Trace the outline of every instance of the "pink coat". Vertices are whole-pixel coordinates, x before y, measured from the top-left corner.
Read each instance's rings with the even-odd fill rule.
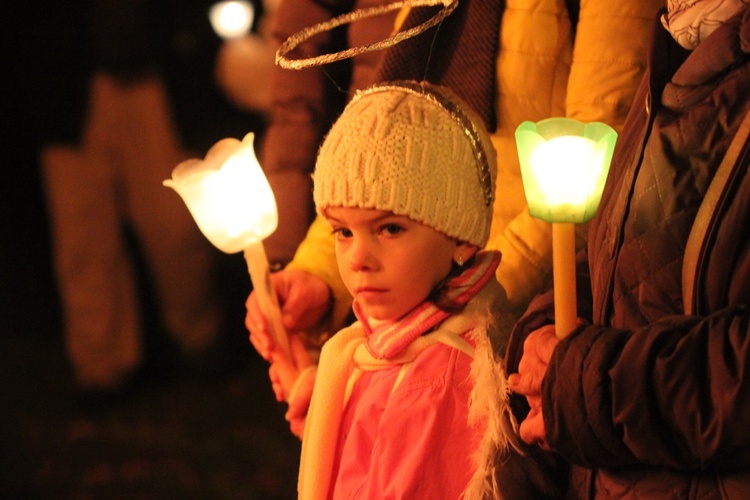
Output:
[[[437,343],[423,351],[414,361],[394,391],[393,388],[401,366],[364,372],[355,385],[343,415],[334,466],[332,498],[382,499],[389,498],[458,498],[467,485],[475,467],[471,461],[482,435],[482,429],[468,425],[469,397],[473,386],[470,371],[472,358],[459,350],[441,343]]]
[[[510,446],[505,429],[494,430],[508,413],[503,371],[497,365],[492,344],[501,349],[510,324],[510,313],[504,311],[505,293],[494,278],[493,260],[483,259],[482,275],[466,276],[478,284],[486,275],[491,278],[466,305],[462,311],[449,316],[426,334],[443,311],[419,308],[395,325],[379,325],[376,330],[367,331],[368,324],[359,322],[337,333],[323,346],[304,430],[298,489],[301,500],[421,498],[457,499],[466,491],[473,498],[483,498],[497,452]],[[475,293],[467,282],[456,287],[460,294]],[[415,336],[419,335],[404,346],[398,347],[399,341]]]

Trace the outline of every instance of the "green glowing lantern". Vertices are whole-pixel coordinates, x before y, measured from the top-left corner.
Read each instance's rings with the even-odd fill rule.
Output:
[[[576,326],[575,263],[575,224],[587,222],[596,214],[618,134],[610,126],[599,122],[585,123],[569,118],[550,118],[535,123],[528,121],[522,123],[515,133],[524,189],[530,214],[552,224],[553,256],[553,273],[555,292],[555,320],[557,335],[561,338],[570,333]]]

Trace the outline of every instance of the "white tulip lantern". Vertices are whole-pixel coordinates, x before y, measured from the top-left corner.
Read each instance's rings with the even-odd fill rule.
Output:
[[[260,307],[268,321],[273,341],[291,361],[288,338],[282,324],[278,300],[270,282],[268,261],[262,241],[276,230],[278,223],[277,207],[273,193],[257,159],[253,146],[254,134],[249,132],[242,141],[232,138],[222,139],[210,149],[203,160],[193,159],[181,163],[172,171],[172,178],[164,181],[164,185],[175,190],[184,201],[202,233],[218,249],[229,254],[243,252]]]

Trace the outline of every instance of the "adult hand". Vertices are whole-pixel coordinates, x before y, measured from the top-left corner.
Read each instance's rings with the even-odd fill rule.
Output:
[[[509,376],[508,382],[511,390],[526,397],[531,409],[525,420],[521,423],[519,431],[521,439],[529,444],[538,444],[545,449],[549,449],[543,417],[541,391],[544,377],[553,352],[559,341],[556,337],[554,325],[546,325],[530,333],[524,343],[523,354],[519,364],[518,372]]]
[[[330,309],[332,300],[330,291],[326,283],[318,277],[303,271],[290,269],[277,272],[270,275],[272,285],[278,297],[282,316],[282,323],[290,338],[310,329],[318,324],[323,320]],[[264,359],[271,361],[272,353],[274,347],[269,330],[269,324],[262,312],[255,291],[246,300],[246,312],[245,324],[250,334],[250,342]]]

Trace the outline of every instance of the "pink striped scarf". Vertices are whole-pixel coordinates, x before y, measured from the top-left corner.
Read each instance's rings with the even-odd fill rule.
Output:
[[[385,323],[372,328],[356,300],[353,306],[355,314],[362,324],[367,338],[366,346],[375,359],[390,359],[397,355],[416,339],[442,322],[452,313],[439,308],[434,302],[426,301],[418,306],[405,316],[397,320]],[[449,280],[444,287],[441,298],[458,307],[463,306],[477,294],[493,276],[500,261],[500,254],[495,251],[486,251],[477,253],[474,265],[470,267],[457,276]]]

